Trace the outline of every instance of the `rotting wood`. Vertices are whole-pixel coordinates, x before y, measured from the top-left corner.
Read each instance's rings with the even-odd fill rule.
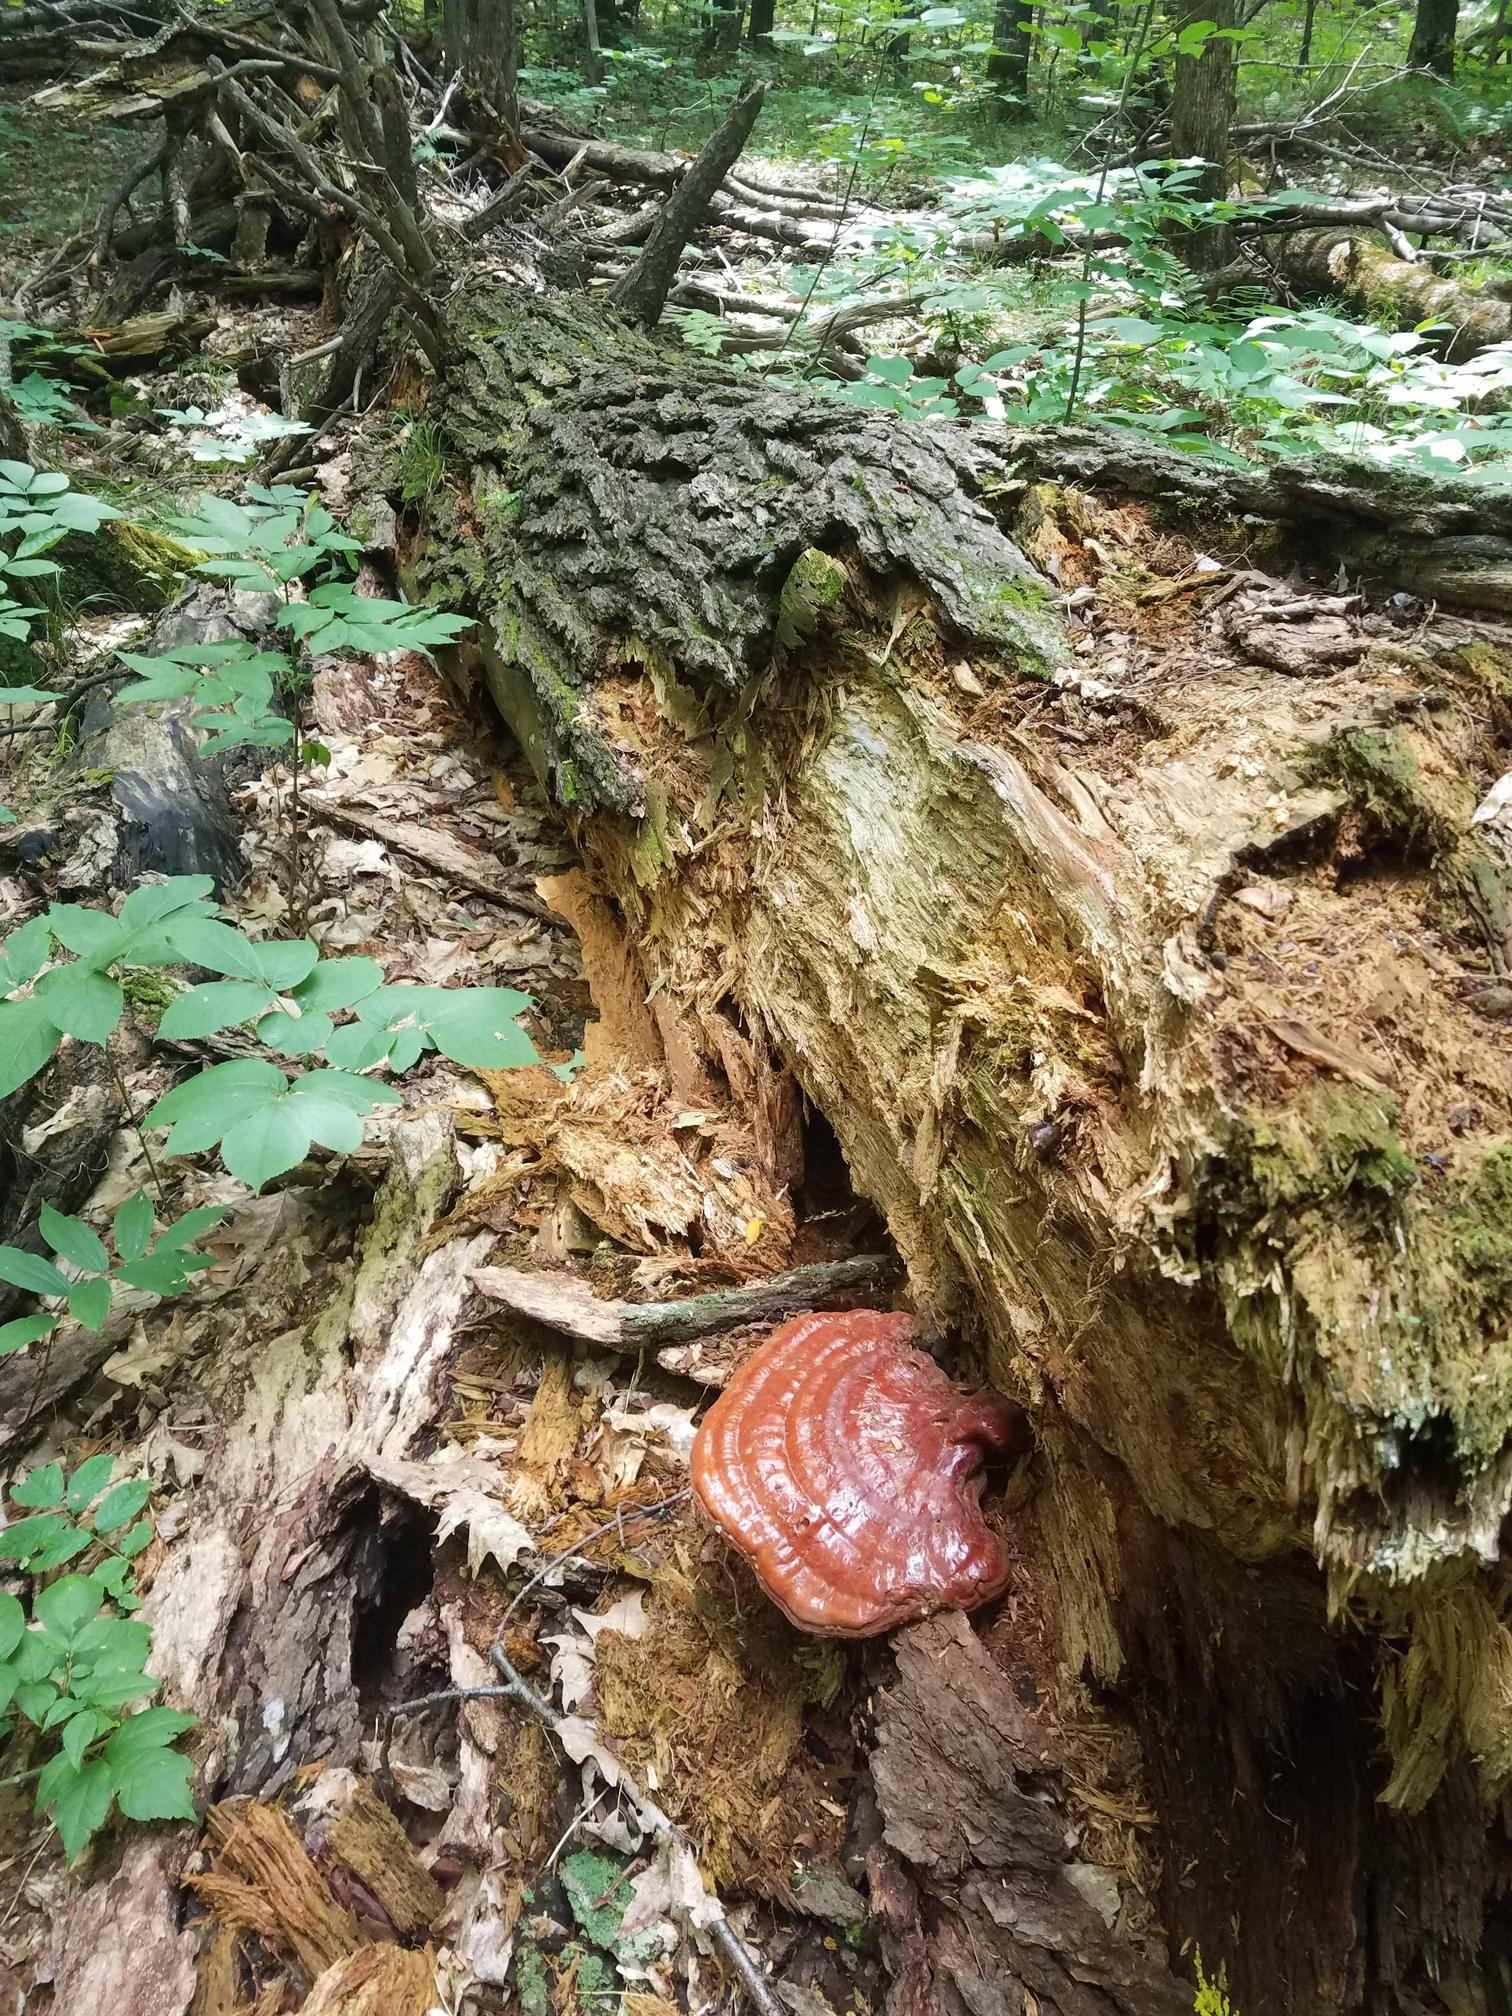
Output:
[[[895,1946],[894,1972],[906,1981],[912,1973],[941,2008],[950,1994],[969,2010],[987,1993],[1059,2016],[1190,2016],[1193,1989],[1098,1910],[1095,1870],[1076,1856],[1064,1785],[1035,1720],[963,1616],[949,1612],[907,1628],[895,1640],[897,1676],[878,1692],[878,1733],[871,1768],[883,1819],[883,1839],[870,1852],[871,1891],[883,1936]]]
[[[429,1480],[435,1466],[410,1458],[415,1445],[431,1440],[471,1269],[481,1261],[490,1235],[460,1238],[432,1253],[428,1239],[462,1183],[452,1129],[445,1115],[430,1111],[405,1120],[394,1134],[389,1169],[351,1258],[338,1269],[329,1298],[303,1322],[270,1337],[251,1319],[239,1339],[199,1362],[195,1376],[226,1424],[197,1491],[195,1521],[160,1567],[142,1614],[153,1625],[154,1670],[172,1701],[202,1715],[208,1739],[199,1759],[204,1784],[221,1792],[270,1793],[310,1760],[353,1764],[364,1733],[364,1713],[353,1682],[352,1657],[360,1616],[385,1581],[374,1470]],[[132,1941],[122,1943],[100,1929],[127,1921],[104,1885],[90,1890],[100,1909],[65,1914],[52,1926],[51,1961],[59,1979],[86,1981],[104,1997],[89,2004],[140,2016],[184,2016],[194,1984],[192,1966],[184,1973],[175,1886],[192,1841],[178,1828],[133,1843]],[[504,1508],[479,1493],[467,1509],[479,1520]],[[250,1640],[238,1624],[247,1615],[258,1620]]]
[[[596,1297],[586,1282],[571,1274],[487,1266],[474,1270],[473,1283],[487,1298],[577,1341],[630,1354],[688,1343],[736,1327],[778,1322],[800,1311],[854,1307],[861,1300],[876,1299],[898,1264],[888,1255],[868,1255],[803,1266],[731,1289],[713,1291],[672,1302],[638,1303]]]
[[[856,1188],[883,1209],[925,1320],[974,1336],[1001,1386],[1036,1403],[1039,1488],[1015,1522],[1067,1666],[1137,1698],[1146,1754],[1157,1754],[1167,1871],[1203,1863],[1202,1883],[1169,1878],[1159,1900],[1174,1940],[1196,1939],[1250,2016],[1313,2016],[1312,1982],[1357,1982],[1370,1922],[1392,1921],[1391,1992],[1407,2000],[1446,1939],[1467,1960],[1481,1934],[1489,1876],[1447,1929],[1403,1869],[1454,1824],[1461,1858],[1489,1869],[1462,1797],[1467,1773],[1494,1799],[1512,1756],[1500,1686],[1508,1595],[1490,1565],[1512,1488],[1505,1448],[1512,1394],[1469,1377],[1507,1313],[1503,1274],[1465,1273],[1461,1240],[1499,1223],[1512,1083],[1503,1044],[1418,947],[1426,916],[1472,962],[1480,932],[1457,888],[1505,876],[1469,823],[1488,778],[1477,726],[1507,675],[1495,651],[1375,652],[1312,680],[1280,680],[1219,653],[1076,707],[1060,697],[1048,598],[979,501],[989,490],[1006,516],[1004,472],[947,436],[885,426],[765,388],[754,393],[582,309],[494,296],[465,304],[464,367],[434,417],[470,474],[467,529],[436,508],[420,571],[483,618],[489,686],[668,992],[694,1012],[719,1004],[770,1043],[835,1130]],[[1212,894],[1238,866],[1285,884],[1287,941],[1335,948],[1302,972],[1245,905],[1224,911],[1208,951],[1196,935]],[[1354,1027],[1385,982],[1392,971],[1395,1027],[1419,1061],[1397,1104],[1340,1064],[1377,1047]],[[1366,1816],[1383,1793],[1396,1811],[1351,1835],[1332,1893],[1366,1901],[1339,1911],[1294,1876],[1327,1860],[1341,1796]],[[1262,1758],[1267,1793],[1215,1818],[1201,1793],[1223,1747]],[[1396,923],[1372,918],[1379,885],[1311,871],[1360,846],[1399,866]],[[1266,1871],[1263,1942],[1235,1932],[1221,1898],[1258,1894]],[[1216,1693],[1211,1648],[1233,1637],[1257,1648]],[[1427,539],[1459,538],[1460,500],[1418,524]],[[1446,1162],[1443,1113],[1475,1096]],[[1284,1038],[1322,1024],[1337,1056]],[[966,650],[978,698],[949,676]],[[1374,1762],[1383,1704],[1393,1764]],[[1431,1343],[1412,1323],[1425,1307],[1440,1312]],[[1329,1590],[1352,1622],[1327,1628]]]

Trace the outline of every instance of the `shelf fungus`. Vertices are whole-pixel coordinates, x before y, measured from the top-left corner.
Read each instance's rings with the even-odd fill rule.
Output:
[[[1010,1575],[1007,1548],[979,1509],[985,1454],[1021,1446],[1023,1411],[991,1395],[962,1398],[930,1357],[911,1344],[912,1320],[906,1315],[865,1311],[800,1317],[784,1325],[741,1367],[704,1419],[693,1447],[692,1476],[699,1503],[748,1558],[766,1592],[797,1627],[827,1635],[870,1637],[939,1610],[971,1608],[1001,1593]]]

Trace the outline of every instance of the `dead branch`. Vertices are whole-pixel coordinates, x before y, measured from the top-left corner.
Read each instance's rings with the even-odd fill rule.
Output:
[[[874,1293],[896,1272],[897,1262],[889,1255],[867,1255],[840,1261],[812,1264],[745,1285],[668,1302],[640,1304],[596,1298],[588,1284],[575,1275],[489,1267],[477,1269],[472,1279],[482,1294],[572,1339],[629,1354],[692,1341],[743,1325],[776,1322],[801,1311],[852,1307]]]
[[[748,75],[728,111],[667,203],[653,227],[642,255],[628,273],[610,290],[610,302],[649,329],[659,320],[684,247],[703,221],[717,190],[743,149],[764,100],[765,87]]]
[[[655,1837],[688,1872],[695,1875],[706,1899],[697,1921],[708,1931],[730,1962],[760,2016],[788,2016],[750,1952],[732,1926],[717,1896],[704,1881],[690,1838],[647,1793],[615,1753],[606,1739],[589,1725],[581,1725],[587,1732],[597,1766],[633,1806],[642,1831]],[[560,1739],[577,1762],[578,1745],[565,1739],[578,1733],[568,1727],[570,1721],[542,1697],[517,1670],[500,1644],[491,1646],[489,1657],[506,1682],[501,1694],[532,1713]]]

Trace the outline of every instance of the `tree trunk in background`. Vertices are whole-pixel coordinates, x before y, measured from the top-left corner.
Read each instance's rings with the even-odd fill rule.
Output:
[[[776,24],[776,0],[751,0],[748,28],[748,39],[753,46],[763,46]]]
[[[584,48],[583,71],[586,83],[596,85],[602,81],[603,65],[598,26],[597,0],[581,0],[584,31]]]
[[[1032,0],[997,0],[993,31],[993,50],[988,60],[987,73],[988,82],[998,94],[997,109],[1003,117],[1021,118],[1027,115],[1032,47]]]
[[[1235,100],[1236,70],[1234,42],[1216,34],[1208,38],[1197,56],[1177,56],[1171,111],[1172,153],[1179,159],[1200,159],[1210,164],[1195,192],[1210,200],[1222,199],[1228,187],[1229,138]],[[1206,271],[1224,265],[1232,255],[1232,233],[1224,226],[1215,226],[1183,235],[1178,242],[1181,255],[1195,270]],[[1197,23],[1211,21],[1221,30],[1235,26],[1236,0],[1181,0],[1173,22],[1178,32]]]
[[[724,0],[716,0],[710,11],[708,24],[703,40],[704,53],[730,57],[739,49],[744,8],[742,0],[730,0],[730,4],[724,4]]]
[[[1512,1582],[1497,1564],[1499,1528],[1512,1505],[1512,1382],[1500,1344],[1512,1319],[1512,1073],[1503,1030],[1474,999],[1512,955],[1506,859],[1494,834],[1469,823],[1512,671],[1499,647],[1375,659],[1325,678],[1281,678],[1239,657],[1211,666],[1188,655],[1128,698],[1084,706],[1042,679],[1063,648],[1048,592],[985,507],[1002,474],[983,443],[731,377],[583,304],[477,288],[458,307],[463,362],[434,406],[468,504],[435,506],[417,572],[448,604],[478,613],[480,671],[624,915],[673,1024],[710,1069],[732,1022],[785,1060],[894,1235],[926,1333],[963,1337],[1033,1410],[1038,1448],[1015,1519],[1015,1622],[1074,1690],[1083,1678],[1138,1731],[1163,1875],[1156,1900],[1175,1954],[1194,1941],[1246,2016],[1385,2016],[1487,2007],[1474,1984],[1512,1931],[1500,1798],[1512,1777]],[[1039,537],[1058,493],[1041,483],[1025,492],[1020,523]],[[1057,2012],[1127,2010],[1090,1993]],[[1298,517],[1299,544],[1320,548],[1325,527]]]
[[[1408,59],[1413,68],[1429,70],[1443,76],[1451,76],[1454,66],[1455,40],[1459,0],[1418,0]]]
[[[458,73],[486,99],[512,133],[518,131],[519,119],[517,80],[518,46],[515,0],[443,0],[442,35],[445,66],[449,74]]]

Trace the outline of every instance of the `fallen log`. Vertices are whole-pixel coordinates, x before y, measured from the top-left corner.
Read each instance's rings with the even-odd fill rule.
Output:
[[[1357,229],[1325,227],[1263,238],[1264,257],[1282,278],[1310,293],[1340,299],[1354,312],[1396,327],[1414,327],[1427,322],[1447,325],[1451,334],[1439,342],[1448,357],[1462,359],[1512,338],[1512,304],[1435,273],[1429,265],[1406,260]]]
[[[1257,516],[1280,523],[1297,561],[1315,569],[1333,562],[1370,581],[1388,584],[1451,607],[1497,611],[1512,609],[1512,499],[1494,490],[1440,476],[1432,478],[1337,457],[1287,457],[1245,469],[1168,449],[1154,439],[1096,424],[1008,429],[1002,444],[1013,467],[1027,475],[1117,491],[1156,502],[1177,524]]]
[[[1430,1973],[1477,1967],[1499,1868],[1490,1816],[1512,1769],[1512,1726],[1499,1679],[1512,1637],[1496,1546],[1512,1497],[1512,1395],[1495,1346],[1511,1315],[1504,1226],[1512,1152],[1512,1065],[1468,991],[1498,953],[1475,916],[1504,915],[1506,864],[1470,815],[1505,760],[1482,739],[1507,672],[1498,653],[1371,659],[1315,679],[1279,679],[1243,661],[1186,662],[1071,723],[1047,678],[1064,651],[1046,592],[985,506],[1005,474],[976,443],[728,377],[582,305],[478,291],[457,312],[461,362],[431,413],[465,479],[465,505],[434,501],[416,573],[480,617],[486,681],[690,1028],[716,1009],[764,1036],[835,1131],[856,1187],[884,1211],[922,1316],[974,1339],[999,1386],[1035,1408],[1038,1490],[1013,1519],[1030,1603],[1063,1671],[1115,1690],[1134,1711],[1159,1815],[1160,1907],[1173,1948],[1195,1941],[1249,2016],[1412,2007]],[[1427,1862],[1455,1870],[1451,1917],[1411,1872]],[[1221,905],[1250,881],[1262,900]]]

